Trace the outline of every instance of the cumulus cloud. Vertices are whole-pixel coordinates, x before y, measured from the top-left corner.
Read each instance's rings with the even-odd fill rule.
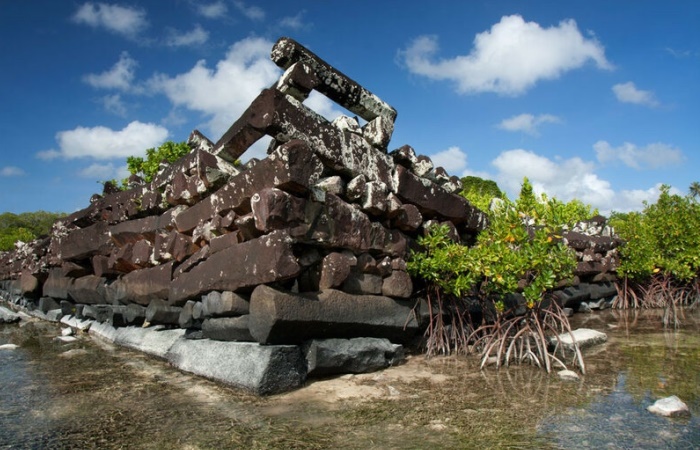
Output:
[[[492,172],[475,171],[467,166],[467,154],[456,146],[430,156],[436,165],[446,167],[451,174],[461,176],[471,175],[496,181],[499,186],[511,198],[516,198],[519,194],[522,182],[525,177],[529,179],[536,193],[543,193],[563,201],[577,199],[599,209],[604,215],[614,211],[625,212],[643,209],[643,201],[654,202],[658,199],[660,183],[647,189],[615,191],[610,182],[602,178],[595,172],[597,168],[595,163],[577,157],[568,159],[554,160],[525,149],[514,149],[501,152],[491,163]]]
[[[127,113],[127,109],[120,95],[121,94],[115,94],[111,95],[107,95],[101,98],[101,102],[105,110],[111,113],[121,117],[125,117]]]
[[[636,169],[654,169],[666,166],[678,165],[683,162],[685,158],[681,150],[668,144],[659,142],[649,144],[643,147],[627,142],[617,147],[613,147],[606,141],[601,140],[595,143],[593,147],[595,151],[597,159],[601,164],[620,162],[629,167]]]
[[[298,30],[302,29],[306,26],[303,21],[303,17],[306,11],[301,11],[295,15],[282,18],[279,23],[280,26],[286,28],[294,30]]]
[[[563,20],[556,26],[545,28],[534,22],[525,22],[520,15],[505,16],[489,30],[476,35],[473,47],[469,53],[448,59],[434,60],[438,50],[438,39],[434,36],[419,36],[406,49],[399,52],[400,57],[410,72],[436,80],[447,80],[455,83],[457,92],[464,94],[487,92],[514,96],[522,94],[541,80],[556,79],[564,73],[581,67],[593,61],[599,69],[611,69],[612,65],[606,60],[604,48],[594,37],[587,38],[582,35],[573,19]]]
[[[205,60],[198,61],[189,71],[172,76],[163,74],[156,74],[147,83],[153,91],[162,93],[177,107],[182,107],[202,113],[208,120],[206,126],[214,139],[223,134],[251,103],[261,90],[270,86],[280,76],[280,71],[269,58],[269,50],[274,43],[261,38],[247,38],[232,45],[223,60],[218,61],[213,68],[208,67]]]
[[[498,125],[498,128],[508,131],[516,132],[519,131],[534,136],[539,136],[539,126],[545,123],[560,123],[561,119],[554,115],[546,114],[535,116],[531,114],[520,114],[504,120]]]
[[[135,37],[148,26],[145,10],[126,6],[87,2],[78,8],[76,12],[73,16],[73,21],[80,24],[84,24],[96,28],[103,28],[111,32],[131,38]]]
[[[240,12],[246,17],[251,20],[258,20],[256,21],[264,20],[265,16],[265,12],[262,8],[255,6],[247,6],[244,2],[240,1],[235,1],[234,5],[239,12]]]
[[[121,130],[113,130],[103,126],[89,127],[78,127],[72,130],[62,131],[56,134],[59,150],[54,149],[41,152],[37,155],[40,159],[49,160],[60,157],[65,159],[90,158],[99,160],[122,159],[132,155],[143,155],[147,148],[157,147],[168,138],[168,130],[158,125],[133,121]]]
[[[104,164],[94,163],[80,170],[78,173],[79,176],[85,178],[96,178],[100,179],[105,180],[113,178],[116,171],[115,167],[112,163]]]
[[[452,146],[447,149],[431,155],[430,157],[434,165],[442,167],[449,171],[451,175],[454,174],[461,174],[467,167],[468,162],[466,153],[456,146]]]
[[[170,30],[169,35],[165,42],[167,46],[173,47],[192,46],[202,45],[208,41],[209,36],[209,32],[204,29],[198,24],[194,28],[188,32],[184,32],[176,30]]]
[[[524,176],[530,180],[536,192],[540,193],[544,192],[565,201],[576,198],[584,202],[597,206],[609,206],[614,199],[615,194],[609,182],[598,177],[594,172],[595,164],[577,157],[559,161],[555,161],[527,150],[521,149],[514,149],[503,152],[491,162],[497,170],[496,179],[500,186],[514,197],[518,195]]]
[[[198,14],[209,19],[213,19],[220,18],[225,16],[228,10],[226,4],[222,1],[217,1],[209,4],[205,4],[197,5],[196,9]]]
[[[95,88],[112,89],[127,91],[131,89],[137,63],[127,52],[122,52],[118,61],[108,70],[98,74],[88,74],[83,77],[84,82]]]
[[[646,106],[655,107],[659,105],[659,103],[655,98],[654,94],[650,91],[642,90],[638,89],[633,82],[624,83],[613,85],[612,90],[616,97],[620,102],[627,103],[637,104]]]
[[[24,170],[18,167],[14,166],[5,166],[0,169],[0,176],[3,177],[10,177],[21,176],[25,174]]]

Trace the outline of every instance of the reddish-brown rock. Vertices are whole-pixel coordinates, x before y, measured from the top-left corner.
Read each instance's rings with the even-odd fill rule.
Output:
[[[282,281],[298,275],[301,269],[292,250],[292,240],[286,232],[276,231],[260,238],[233,246],[211,255],[188,271],[177,276],[170,285],[169,302],[174,305],[183,305],[187,300],[195,298],[213,290],[227,290],[234,291],[276,281]]]

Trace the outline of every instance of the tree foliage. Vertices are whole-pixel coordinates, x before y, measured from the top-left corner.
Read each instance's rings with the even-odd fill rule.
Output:
[[[506,199],[506,195],[502,192],[495,181],[483,179],[483,178],[472,176],[466,176],[461,179],[463,186],[462,191],[459,193],[473,205],[481,210],[486,211],[490,208],[491,203],[494,198],[499,199]]]
[[[530,182],[525,179],[518,199],[514,202],[505,199],[501,206],[489,211],[489,227],[480,233],[474,246],[469,247],[452,242],[448,237],[446,227],[432,229],[430,233],[418,241],[425,251],[413,254],[408,266],[413,275],[423,279],[443,293],[457,296],[473,294],[496,300],[497,307],[505,295],[522,290],[530,308],[540,301],[544,292],[553,287],[562,279],[570,278],[576,261],[573,252],[561,242],[560,235],[563,226],[569,222],[588,219],[593,212],[589,208],[577,201],[565,203],[534,194]]]
[[[176,143],[172,141],[167,141],[157,148],[150,148],[146,150],[146,157],[131,156],[127,158],[127,166],[130,173],[141,177],[147,182],[152,181],[154,177],[158,172],[162,163],[173,163],[189,153],[191,150],[186,142]]]
[[[553,302],[543,307],[545,295],[562,281],[572,278],[576,260],[574,252],[560,240],[565,219],[572,222],[589,219],[594,211],[579,202],[565,203],[535,194],[529,181],[525,179],[518,199],[511,201],[504,199],[498,207],[489,209],[489,227],[479,234],[474,245],[470,247],[453,242],[446,226],[433,227],[427,235],[417,240],[423,251],[414,252],[406,265],[410,274],[425,283],[430,312],[436,305],[438,313],[432,315],[427,332],[427,353],[467,352],[474,337],[480,343],[483,363],[496,351],[499,362],[532,360],[549,368],[552,360],[556,358],[548,353],[545,334],[568,329],[568,322]],[[523,317],[515,317],[506,302],[506,296],[520,291],[525,299],[525,311]],[[495,311],[495,317],[482,316],[482,322],[473,324],[467,318],[470,298],[477,300],[482,311]],[[533,333],[537,334],[535,353],[528,351]],[[520,350],[511,351],[515,342]]]
[[[670,193],[670,187],[664,184],[656,204],[645,203],[644,211],[612,215],[610,221],[625,242],[620,252],[621,262],[618,271],[619,275],[638,281],[649,279],[656,273],[662,273],[683,282],[687,282],[697,278],[700,271],[700,205],[692,194],[685,196]]]
[[[17,241],[27,242],[49,233],[54,222],[58,219],[66,215],[62,213],[54,213],[43,211],[37,211],[18,214],[7,212],[0,214],[0,250],[5,251],[12,250]]]

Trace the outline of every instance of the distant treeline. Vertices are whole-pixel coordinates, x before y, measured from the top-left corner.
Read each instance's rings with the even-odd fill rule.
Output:
[[[15,242],[19,241],[28,242],[49,233],[53,224],[56,220],[65,216],[67,214],[40,211],[17,214],[7,212],[0,214],[0,251],[6,251],[14,249]]]

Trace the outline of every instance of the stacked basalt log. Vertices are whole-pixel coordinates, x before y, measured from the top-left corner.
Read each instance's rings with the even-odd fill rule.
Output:
[[[3,256],[1,274],[7,286],[31,305],[43,298],[70,304],[77,315],[121,325],[161,324],[199,330],[199,337],[222,340],[255,341],[266,344],[304,344],[316,339],[386,338],[396,343],[408,342],[419,327],[419,317],[414,313],[413,284],[406,270],[406,260],[415,241],[433,223],[449,224],[455,239],[470,239],[487,225],[485,215],[457,194],[462,183],[407,146],[387,151],[397,112],[389,105],[291,39],[281,38],[274,47],[271,59],[286,71],[275,85],[263,91],[215,144],[195,130],[189,138],[191,153],[172,165],[165,166],[151,182],[133,179],[130,189],[94,196],[89,206],[56,223],[49,238]],[[365,120],[343,116],[331,122],[302,104],[313,89]],[[272,138],[267,157],[241,166],[237,161],[264,135]]]

